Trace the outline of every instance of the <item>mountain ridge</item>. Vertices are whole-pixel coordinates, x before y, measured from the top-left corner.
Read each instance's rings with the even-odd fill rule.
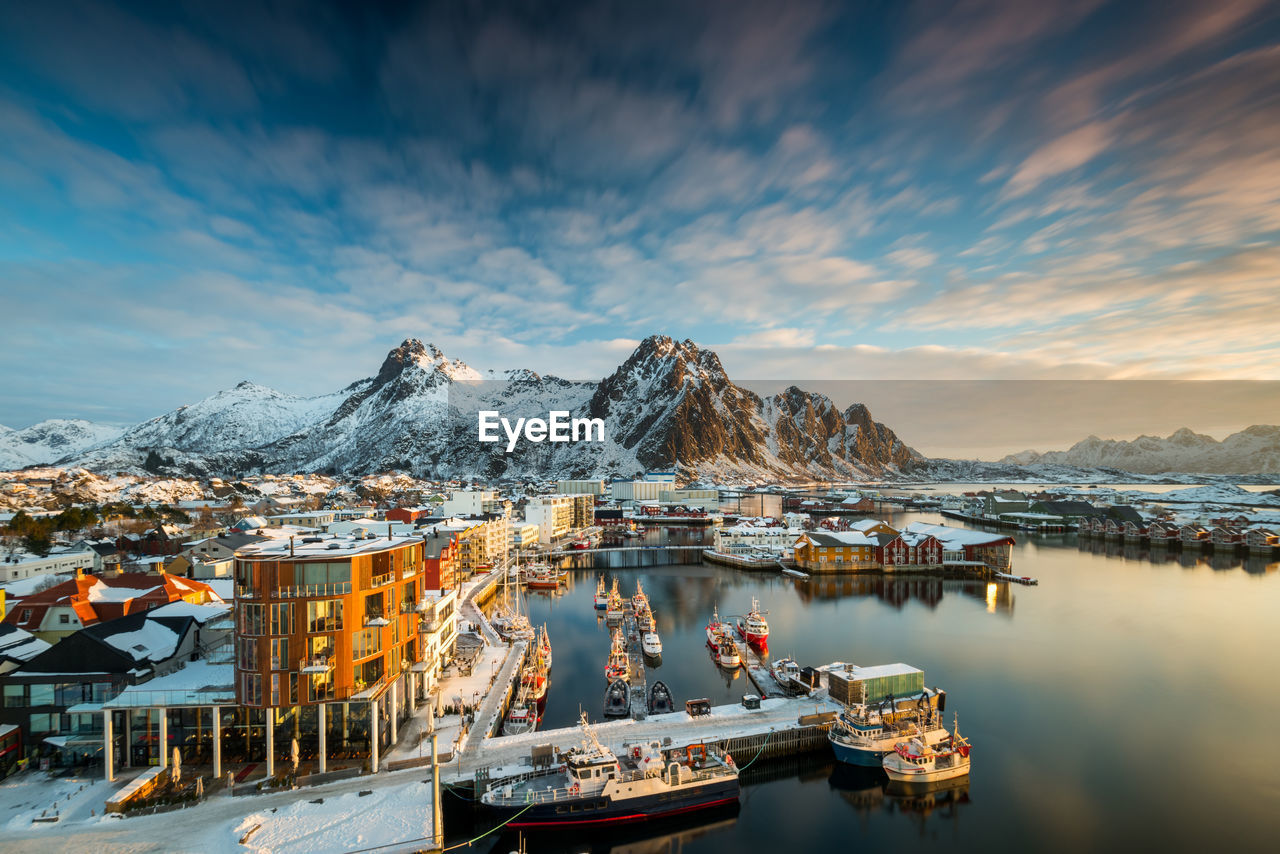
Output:
[[[74,450],[56,462],[90,469],[214,476],[299,472],[358,474],[395,470],[436,477],[525,477],[634,475],[650,469],[678,467],[683,477],[845,477],[880,476],[903,470],[922,458],[887,426],[874,421],[862,403],[841,410],[828,398],[792,387],[766,399],[732,383],[715,352],[699,348],[694,342],[657,335],[644,339],[618,369],[598,382],[572,381],[522,368],[485,375],[423,340],[408,338],[388,353],[375,374],[327,395],[297,397],[247,381],[129,428],[112,441]],[[482,409],[496,409],[509,419],[543,417],[553,408],[606,421],[606,443],[523,444],[514,452],[477,442],[475,414]]]
[[[1092,468],[1112,468],[1146,474],[1176,473],[1245,474],[1280,472],[1280,425],[1252,425],[1218,440],[1183,427],[1164,437],[1143,434],[1131,440],[1103,439],[1093,434],[1065,450],[1041,452],[1030,450],[1004,456],[999,463],[1023,466],[1037,464],[1062,465]]]

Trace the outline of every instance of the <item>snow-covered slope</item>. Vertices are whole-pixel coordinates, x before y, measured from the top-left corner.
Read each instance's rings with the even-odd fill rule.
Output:
[[[633,474],[678,463],[687,474],[714,477],[844,476],[881,473],[906,465],[918,457],[857,403],[841,413],[829,399],[793,388],[765,400],[731,383],[715,353],[659,335],[646,339],[619,369],[599,383],[570,381],[524,369],[485,375],[414,338],[389,352],[377,374],[329,396],[300,399],[248,382],[134,427],[116,441],[66,461],[92,470],[236,476],[254,472],[314,472],[357,474],[399,470],[423,476],[509,478]],[[494,409],[511,422],[560,410],[605,421],[607,442],[535,443],[522,441],[508,454],[505,443],[480,443],[477,438],[477,412]]]
[[[1166,437],[1141,436],[1131,441],[1106,440],[1091,436],[1066,450],[1043,453],[1027,451],[1005,457],[1001,462],[1019,465],[1054,464],[1088,468],[1107,467],[1142,473],[1185,472],[1232,474],[1280,473],[1280,426],[1256,425],[1228,436],[1220,442],[1211,437],[1183,428]]]
[[[20,430],[14,430],[6,427],[0,428],[0,470],[16,469],[34,465],[44,465],[68,456],[80,453],[98,444],[111,441],[121,434],[121,428],[78,419],[49,419]]]

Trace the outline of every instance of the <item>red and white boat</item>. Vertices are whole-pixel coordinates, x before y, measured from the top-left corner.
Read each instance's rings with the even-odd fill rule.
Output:
[[[767,644],[769,633],[769,626],[763,615],[759,608],[758,600],[753,597],[751,609],[745,618],[739,619],[737,625],[738,632],[748,644],[762,651],[767,650]]]
[[[718,616],[718,608],[713,608],[713,615],[706,628],[707,643],[714,649],[719,643],[720,637],[723,635],[728,636],[728,626],[721,621]]]

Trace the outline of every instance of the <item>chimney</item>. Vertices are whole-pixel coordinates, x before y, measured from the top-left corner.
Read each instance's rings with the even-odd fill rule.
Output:
[[[294,535],[290,535],[289,540],[289,551],[290,557],[294,557]]]

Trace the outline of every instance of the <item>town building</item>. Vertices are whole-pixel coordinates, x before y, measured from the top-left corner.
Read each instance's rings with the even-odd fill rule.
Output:
[[[54,550],[47,555],[43,556],[21,551],[7,552],[0,561],[0,583],[73,572],[77,570],[93,570],[101,568],[101,560],[96,552],[91,549],[86,548],[72,551]]]
[[[78,570],[74,578],[26,596],[6,614],[4,622],[30,632],[37,637],[52,642],[76,633],[83,628],[178,601],[199,604],[217,603],[222,601],[208,585],[201,581],[174,576],[163,572],[122,572],[111,575],[92,576]]]
[[[851,572],[880,569],[881,565],[877,558],[877,549],[881,543],[861,531],[826,532],[812,531],[800,534],[794,545],[795,561],[800,568],[809,572]]]
[[[556,486],[556,493],[563,494],[587,494],[595,496],[603,496],[606,491],[606,485],[604,479],[594,479],[592,480],[558,480]]]

